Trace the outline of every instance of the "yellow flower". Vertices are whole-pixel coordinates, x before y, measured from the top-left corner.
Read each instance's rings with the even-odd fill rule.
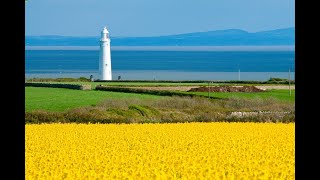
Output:
[[[74,124],[38,124],[26,125],[26,179],[138,179],[278,179],[294,179],[295,154],[294,149],[294,123],[289,124],[273,123],[178,123],[176,124]]]

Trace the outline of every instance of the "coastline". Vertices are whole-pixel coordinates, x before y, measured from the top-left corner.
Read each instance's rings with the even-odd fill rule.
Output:
[[[112,78],[116,80],[120,75],[122,80],[154,80],[152,79],[159,80],[238,80],[238,72],[195,72],[173,71],[159,70],[155,71],[149,70],[144,70],[138,71],[134,70],[118,71],[114,70]],[[70,71],[63,71],[59,72],[55,71],[42,72],[30,71],[25,73],[25,77],[28,78],[38,77],[39,78],[58,78],[67,77],[74,78],[85,77],[89,78],[91,74],[95,78],[99,77],[99,73],[97,69],[96,71],[78,71],[74,72]],[[288,72],[241,72],[241,80],[267,80],[271,77],[284,78],[288,78]],[[291,80],[295,80],[295,72],[290,72]]]

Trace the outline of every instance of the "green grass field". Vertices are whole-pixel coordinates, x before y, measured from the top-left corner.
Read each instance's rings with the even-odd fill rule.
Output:
[[[25,94],[26,92],[25,99],[26,103],[25,104],[26,112],[29,112],[35,110],[62,111],[78,107],[85,106],[93,106],[101,102],[105,99],[110,98],[118,99],[125,98],[135,98],[148,99],[165,98],[162,96],[150,95],[146,94],[126,93],[119,92],[97,91],[87,91],[75,90],[60,88],[53,88],[31,87],[25,87]],[[263,99],[271,97],[283,101],[293,103],[295,102],[295,92],[296,91],[292,90],[292,94],[293,95],[289,96],[289,90],[270,90],[266,92],[252,93],[241,93],[232,92],[234,93],[215,92],[211,92],[210,97],[227,98],[261,98]],[[190,94],[197,94],[201,95],[208,96],[208,92],[184,92]]]
[[[222,121],[235,122],[251,121],[254,122],[294,122],[295,117],[293,113],[295,104],[295,90],[292,91],[292,96],[289,96],[289,90],[269,90],[265,92],[254,93],[232,92],[211,92],[209,96],[221,98],[219,99],[211,99],[204,97],[200,98],[180,97],[184,94],[194,94],[208,96],[208,92],[180,92],[171,97],[174,93],[167,92],[161,95],[141,94],[142,93],[151,93],[147,91],[119,92],[92,90],[77,90],[62,88],[30,87],[25,87],[25,119],[27,123],[69,122],[86,123],[134,123],[161,122],[165,123],[180,122],[218,122]],[[230,118],[228,113],[234,111],[270,111],[291,112],[282,116],[275,114],[269,114],[242,119],[237,117]],[[156,90],[154,94],[160,94]]]
[[[115,99],[124,98],[140,98],[144,99],[153,98],[164,98],[160,96],[142,94],[126,93],[115,92],[97,91],[88,91],[76,90],[60,88],[53,88],[31,87],[25,87],[25,111],[28,112],[35,110],[61,111],[83,106],[88,106],[95,105],[100,102],[107,98],[117,98]]]
[[[291,102],[295,102],[295,90],[293,90],[291,91],[291,95],[290,97],[289,90],[284,89],[280,89],[274,90],[276,89],[272,90],[269,90],[265,92],[248,93],[240,92],[212,92],[210,93],[210,97],[227,98],[235,97],[238,98],[260,98],[264,99],[272,97],[273,98],[283,101]],[[197,94],[201,95],[208,96],[208,92],[186,92],[192,94]]]

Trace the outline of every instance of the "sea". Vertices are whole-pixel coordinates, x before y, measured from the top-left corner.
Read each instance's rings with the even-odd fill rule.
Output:
[[[289,78],[294,80],[295,76],[295,51],[293,46],[256,46],[212,47],[135,47],[111,47],[112,75],[112,79],[131,80],[230,80],[267,80],[270,78]],[[99,79],[99,47],[85,47],[81,46],[77,47],[69,47],[59,46],[55,47],[45,46],[26,46],[25,51],[25,74],[26,78],[59,78],[68,77],[75,78],[84,77],[88,78],[92,75],[94,79]]]

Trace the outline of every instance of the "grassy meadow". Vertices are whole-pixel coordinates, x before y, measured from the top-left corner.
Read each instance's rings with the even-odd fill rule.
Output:
[[[132,98],[147,99],[154,99],[161,98],[160,96],[148,95],[143,94],[123,93],[113,92],[91,91],[86,91],[58,88],[33,87],[25,87],[25,111],[28,112],[35,110],[59,111],[63,111],[79,107],[86,106],[93,106],[104,100],[108,98],[115,99],[128,99]]]
[[[180,122],[259,122],[294,122],[294,90],[291,97],[288,90],[269,90],[265,92],[253,93],[233,92],[217,92],[209,94],[212,97],[217,97],[221,99],[211,99],[204,97],[182,97],[178,95],[170,96],[161,96],[150,94],[146,94],[88,90],[74,90],[62,88],[30,87],[26,87],[26,101],[25,105],[26,109],[26,123],[39,123],[62,122],[68,123],[72,122],[81,123],[144,123],[148,122],[157,123]],[[235,111],[252,112],[266,111],[275,112],[281,111],[283,114],[276,113],[266,114],[262,114],[246,117],[241,117],[231,116],[230,114]],[[183,94],[195,94],[207,96],[208,92],[180,92]]]
[[[289,90],[285,89],[273,89],[269,90],[266,90],[266,92],[257,92],[253,93],[241,92],[210,92],[210,97],[225,98],[247,98],[245,99],[260,98],[264,99],[273,98],[282,101],[284,101],[294,103],[295,101],[295,90],[291,90],[291,97],[289,93],[290,93]],[[208,92],[187,92],[187,94],[196,94],[201,95],[208,96]]]
[[[145,94],[130,93],[94,91],[86,91],[58,88],[32,87],[25,87],[25,110],[28,112],[35,110],[60,111],[68,110],[79,107],[88,106],[94,106],[106,99],[120,99],[125,98],[152,99],[165,98],[160,96]],[[295,99],[295,92],[296,91],[292,90],[292,94],[293,95],[289,96],[289,90],[281,89],[276,89],[272,90],[269,90],[266,92],[246,93],[242,92],[210,92],[210,97],[224,98],[226,99],[231,98],[260,99],[268,99],[273,98],[276,100],[287,102],[294,103]],[[185,94],[196,94],[206,96],[208,96],[208,92],[185,92]]]

